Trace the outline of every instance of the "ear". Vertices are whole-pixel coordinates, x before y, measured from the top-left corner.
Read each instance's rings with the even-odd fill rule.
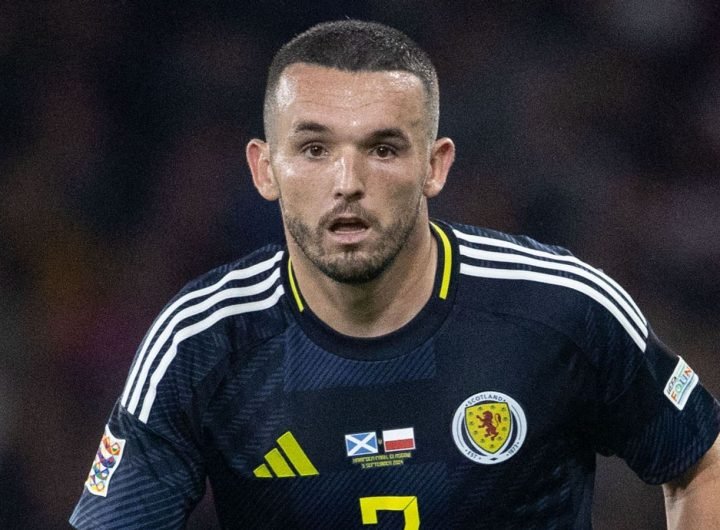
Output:
[[[246,157],[252,176],[254,184],[260,195],[267,200],[272,201],[279,199],[279,192],[272,168],[270,164],[269,151],[269,147],[267,143],[259,139],[252,139],[248,144],[246,148]]]
[[[455,147],[453,141],[449,138],[439,138],[435,142],[432,148],[430,160],[430,171],[424,183],[423,190],[425,197],[430,198],[437,196],[444,187],[451,165],[452,166],[455,156]]]

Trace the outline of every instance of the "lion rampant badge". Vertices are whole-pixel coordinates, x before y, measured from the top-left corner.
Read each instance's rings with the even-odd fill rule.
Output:
[[[487,391],[470,396],[457,409],[453,419],[452,432],[454,440],[459,450],[469,459],[482,464],[497,464],[510,458],[518,451],[524,442],[527,431],[527,424],[524,411],[514,399],[503,393]]]

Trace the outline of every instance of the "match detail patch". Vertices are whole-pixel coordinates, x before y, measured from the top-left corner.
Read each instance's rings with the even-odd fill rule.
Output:
[[[104,433],[97,451],[96,456],[85,484],[89,493],[99,496],[106,497],[108,492],[110,479],[117,469],[121,461],[126,440],[115,437],[111,432],[107,424]]]
[[[361,432],[345,435],[345,446],[346,454],[351,460],[351,464],[359,466],[362,470],[404,465],[413,456],[413,452],[416,448],[414,427],[407,427],[403,428],[381,430],[382,438],[378,438],[378,431]]]
[[[683,359],[679,356],[678,362],[672,374],[666,383],[664,392],[666,396],[678,410],[683,410],[693,390],[699,381],[699,377]]]
[[[476,463],[488,465],[500,463],[512,457],[523,445],[527,432],[527,423],[524,411],[516,401],[508,395],[499,392],[488,391],[475,394],[466,399],[456,410],[452,425],[452,434],[456,445],[463,455]]]

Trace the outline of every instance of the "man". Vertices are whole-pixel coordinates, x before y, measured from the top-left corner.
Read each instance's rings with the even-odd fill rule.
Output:
[[[436,74],[426,54],[402,33],[379,24],[347,21],[317,25],[280,49],[270,69],[264,109],[266,141],[251,140],[246,152],[256,188],[265,199],[279,201],[288,246],[271,245],[190,283],[159,315],[138,351],[123,392],[109,420],[72,523],[80,528],[179,527],[203,494],[206,476],[210,478],[220,522],[226,527],[249,528],[498,528],[589,528],[596,452],[619,454],[643,480],[665,485],[668,520],[673,528],[720,528],[720,444],[720,407],[687,364],[660,344],[631,298],[615,282],[562,249],[484,229],[429,220],[426,201],[441,192],[454,157],[453,141],[437,137],[438,93]]]

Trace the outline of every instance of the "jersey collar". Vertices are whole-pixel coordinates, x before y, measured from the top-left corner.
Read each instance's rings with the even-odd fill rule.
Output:
[[[319,319],[306,304],[296,280],[288,252],[285,258],[283,267],[285,287],[290,296],[285,300],[297,323],[311,340],[324,349],[341,356],[362,360],[373,360],[393,358],[407,353],[427,341],[442,324],[452,307],[456,289],[459,265],[457,246],[451,228],[444,223],[435,220],[430,223],[433,235],[438,243],[437,264],[432,297],[415,317],[400,329],[384,336],[369,338],[356,338],[339,333]]]

